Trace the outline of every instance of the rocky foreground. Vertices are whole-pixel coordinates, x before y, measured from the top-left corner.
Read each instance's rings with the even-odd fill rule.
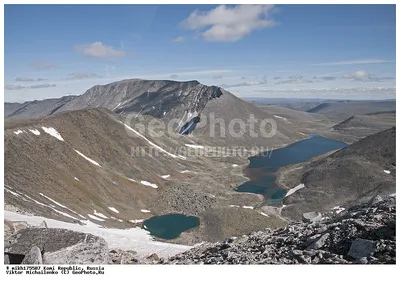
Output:
[[[352,207],[340,213],[340,209],[334,210],[334,215],[314,213],[303,216],[308,222],[290,224],[284,228],[263,230],[239,237],[233,237],[218,243],[207,243],[164,261],[159,262],[163,264],[353,264],[396,264],[396,241],[395,232],[396,214],[395,197],[389,197],[384,200],[379,196],[377,196],[368,203]]]
[[[4,255],[6,264],[148,264],[348,264],[352,263],[365,264],[396,264],[396,239],[395,235],[396,217],[396,210],[395,197],[391,196],[384,199],[377,195],[368,203],[355,206],[346,210],[338,207],[327,213],[312,212],[303,214],[303,223],[292,223],[283,228],[273,229],[267,229],[238,237],[232,237],[222,242],[214,243],[205,243],[190,250],[167,259],[160,258],[155,253],[145,258],[139,258],[134,251],[124,251],[117,249],[110,249],[104,239],[93,235],[64,229],[48,228],[46,223],[38,227],[32,227],[23,222],[15,222],[5,221],[5,242]]]

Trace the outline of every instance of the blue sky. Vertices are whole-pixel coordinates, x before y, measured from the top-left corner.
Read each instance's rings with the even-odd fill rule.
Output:
[[[395,5],[179,5],[5,5],[5,101],[13,102],[56,97],[72,94],[83,94],[90,86],[131,78],[156,79],[168,79],[182,81],[195,80],[208,85],[219,85],[240,97],[272,97],[370,99],[395,98]]]

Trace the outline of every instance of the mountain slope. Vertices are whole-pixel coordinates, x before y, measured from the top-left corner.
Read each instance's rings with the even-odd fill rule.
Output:
[[[312,113],[318,113],[326,116],[334,121],[343,121],[350,117],[354,115],[362,115],[385,111],[391,111],[396,110],[396,101],[339,101],[335,102],[328,102],[322,103],[306,111]]]
[[[395,113],[379,113],[381,114],[358,115],[354,115],[343,121],[337,124],[332,127],[333,131],[339,133],[343,135],[356,135],[359,139],[367,136],[378,132],[382,130],[388,129],[394,126],[396,122],[396,117]]]
[[[301,214],[305,212],[324,210],[337,206],[368,200],[377,194],[388,195],[395,192],[396,180],[395,176],[396,168],[396,128],[394,127],[362,139],[326,157],[310,163],[301,169],[299,181],[306,186],[284,199],[283,204],[287,206],[282,210],[282,215],[297,220],[301,218]]]
[[[147,209],[153,198],[168,184],[160,175],[169,174],[173,177],[182,178],[180,163],[186,158],[161,152],[155,157],[155,153],[137,156],[131,152],[132,148],[149,147],[149,140],[138,136],[130,136],[128,130],[112,112],[102,109],[87,110],[67,112],[56,116],[51,116],[33,120],[23,124],[15,122],[6,122],[5,139],[5,203],[18,207],[26,211],[67,221],[87,220],[97,211],[109,218],[103,223],[110,225],[120,224],[119,218],[126,224],[129,220],[141,219],[149,215],[141,213],[140,209]],[[162,139],[153,140],[153,144],[167,148],[177,146],[176,140],[169,138],[161,144]],[[59,205],[46,197],[51,198],[67,208]],[[116,207],[119,213],[108,208]]]
[[[95,223],[106,227],[123,228],[135,226],[151,216],[172,213],[180,213],[198,216],[201,220],[202,225],[196,233],[195,239],[189,238],[181,243],[196,243],[210,236],[209,221],[214,219],[211,215],[217,207],[221,216],[232,213],[231,203],[243,206],[253,206],[260,203],[262,199],[253,194],[239,194],[232,189],[246,180],[237,165],[243,165],[247,162],[246,155],[239,154],[231,157],[206,156],[195,152],[191,145],[199,146],[200,140],[202,146],[215,147],[215,140],[210,137],[164,133],[155,137],[149,130],[140,131],[139,127],[143,125],[147,129],[154,118],[146,115],[141,118],[126,118],[103,108],[94,108],[66,112],[35,119],[7,119],[5,123],[5,203],[6,209],[31,213],[41,216],[58,220],[83,224]],[[257,221],[262,221],[263,226],[280,223],[280,219],[274,217],[266,218],[257,211],[241,208],[234,211],[248,219],[232,224],[226,221],[226,227],[231,232],[257,226]],[[211,238],[216,239],[223,237],[226,233],[222,231]],[[275,138],[282,144],[288,139]]]
[[[48,99],[37,101],[26,102],[22,104],[15,108],[14,109],[13,104],[5,103],[5,118],[33,118],[45,116],[54,114],[61,109],[64,105],[73,100],[76,96],[65,96],[57,99]]]

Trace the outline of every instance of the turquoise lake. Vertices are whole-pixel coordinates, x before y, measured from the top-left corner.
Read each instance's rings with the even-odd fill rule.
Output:
[[[168,214],[166,215],[154,216],[147,220],[143,224],[143,228],[150,232],[150,234],[156,237],[164,239],[173,239],[179,237],[181,233],[188,230],[199,226],[200,222],[199,218],[194,216],[188,216],[181,214]]]

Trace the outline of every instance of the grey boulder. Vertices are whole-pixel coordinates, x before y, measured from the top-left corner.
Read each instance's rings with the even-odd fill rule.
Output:
[[[318,249],[322,248],[325,244],[325,243],[329,237],[330,236],[329,233],[325,233],[325,234],[321,236],[322,237],[316,239],[308,248],[309,249]]]
[[[375,251],[376,247],[376,243],[375,241],[357,238],[352,242],[348,255],[354,258],[359,259],[363,258],[364,257],[370,257]]]
[[[31,248],[31,249],[28,253],[24,258],[21,264],[43,264],[42,255],[40,249],[36,246],[35,246]]]
[[[383,201],[382,197],[379,195],[377,195],[371,199],[370,204],[373,205],[377,204],[378,203]]]
[[[320,212],[306,212],[308,213],[303,213],[303,221],[306,222],[317,222],[322,220],[322,216]]]

